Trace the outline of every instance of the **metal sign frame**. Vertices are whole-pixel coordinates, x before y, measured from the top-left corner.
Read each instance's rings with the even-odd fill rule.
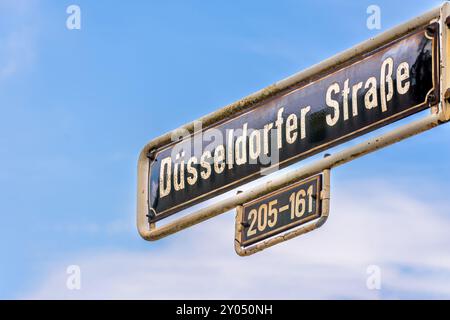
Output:
[[[207,127],[236,113],[251,108],[254,104],[309,78],[314,75],[325,71],[349,61],[354,57],[371,51],[404,35],[416,29],[432,23],[439,23],[439,42],[440,84],[439,97],[434,101],[430,101],[431,114],[421,119],[402,126],[392,131],[354,146],[283,175],[279,176],[264,184],[240,194],[218,201],[213,204],[170,222],[161,227],[157,227],[155,223],[150,223],[148,219],[149,210],[148,195],[148,186],[149,158],[155,150],[172,142],[171,137],[180,135],[184,132],[194,133],[195,121],[153,140],[142,149],[138,162],[137,201],[137,225],[140,235],[146,240],[154,241],[219,215],[270,192],[318,173],[338,166],[392,144],[430,129],[450,120],[450,105],[447,99],[450,98],[450,71],[447,67],[450,54],[450,43],[448,26],[450,22],[450,4],[446,3],[441,6],[405,23],[383,33],[335,56],[238,101],[204,117],[197,120]]]
[[[323,226],[329,217],[330,205],[330,169],[325,169],[322,174],[322,184],[320,192],[320,199],[321,203],[320,210],[321,210],[319,218],[288,231],[282,233],[252,245],[244,247],[242,238],[243,220],[243,206],[241,205],[237,206],[236,210],[237,210],[235,222],[235,251],[240,256],[248,256],[266,249],[280,243],[294,238],[307,233]]]

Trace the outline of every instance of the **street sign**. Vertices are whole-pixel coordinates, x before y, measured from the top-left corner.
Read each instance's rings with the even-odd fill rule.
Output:
[[[304,224],[321,216],[320,196],[322,177],[323,176],[319,175],[312,178],[269,194],[263,197],[239,207],[242,212],[241,245],[245,247],[290,229]]]
[[[330,174],[328,169],[323,173],[274,191],[260,197],[254,200],[237,207],[235,240],[237,253],[241,255],[249,255],[278,243],[313,230],[323,225],[328,217],[329,211],[330,189]],[[247,249],[254,246],[255,250]]]
[[[435,105],[439,96],[438,23],[418,28],[376,48],[327,69],[283,90],[258,101],[252,107],[231,112],[219,121],[207,123],[206,128],[198,128],[195,133],[190,133],[170,143],[151,150],[148,155],[147,184],[148,218],[154,223],[183,209],[216,196],[257,178],[275,168],[281,168],[336,145]]]

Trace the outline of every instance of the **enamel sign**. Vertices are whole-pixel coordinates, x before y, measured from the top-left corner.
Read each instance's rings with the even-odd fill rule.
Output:
[[[428,108],[432,100],[437,98],[437,35],[432,35],[423,27],[364,55],[357,56],[343,65],[339,65],[257,103],[254,107],[241,112],[232,113],[229,117],[205,128],[200,127],[192,134],[177,138],[173,142],[153,151],[149,156],[148,195],[149,218],[151,222],[156,222],[183,209],[204,201],[251,181],[272,170],[281,168],[356,137]],[[249,243],[266,235],[265,229],[247,237],[245,241]],[[275,230],[287,224],[282,218],[271,228]]]

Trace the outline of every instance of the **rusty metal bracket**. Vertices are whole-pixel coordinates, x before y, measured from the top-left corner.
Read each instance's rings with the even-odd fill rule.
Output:
[[[439,111],[441,115],[441,121],[446,121],[450,120],[450,61],[449,63],[450,55],[450,3],[446,2],[445,4],[440,7],[440,34],[440,46],[439,44],[440,52],[440,97],[441,103]]]

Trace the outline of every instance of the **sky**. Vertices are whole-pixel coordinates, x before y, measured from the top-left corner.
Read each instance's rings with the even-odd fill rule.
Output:
[[[157,242],[147,242],[140,238],[135,227],[137,158],[142,147],[152,139],[336,54],[439,5],[439,1],[409,0],[407,6],[401,0],[243,1],[109,1],[0,0],[0,213],[0,299],[7,299],[294,299],[417,299],[450,298],[450,198],[450,125],[444,125],[332,170],[330,219],[322,229],[246,258],[238,257],[233,250],[234,215],[232,211]],[[367,7],[373,3],[381,8],[381,31],[366,28]],[[66,27],[67,8],[74,4],[81,8],[81,30],[71,30]],[[78,266],[81,273],[81,289],[72,291],[67,285],[69,266]],[[371,291],[366,284],[370,265],[379,267],[382,287]],[[283,171],[288,171],[323,156],[318,155]],[[362,139],[358,139],[330,151],[340,150]]]

